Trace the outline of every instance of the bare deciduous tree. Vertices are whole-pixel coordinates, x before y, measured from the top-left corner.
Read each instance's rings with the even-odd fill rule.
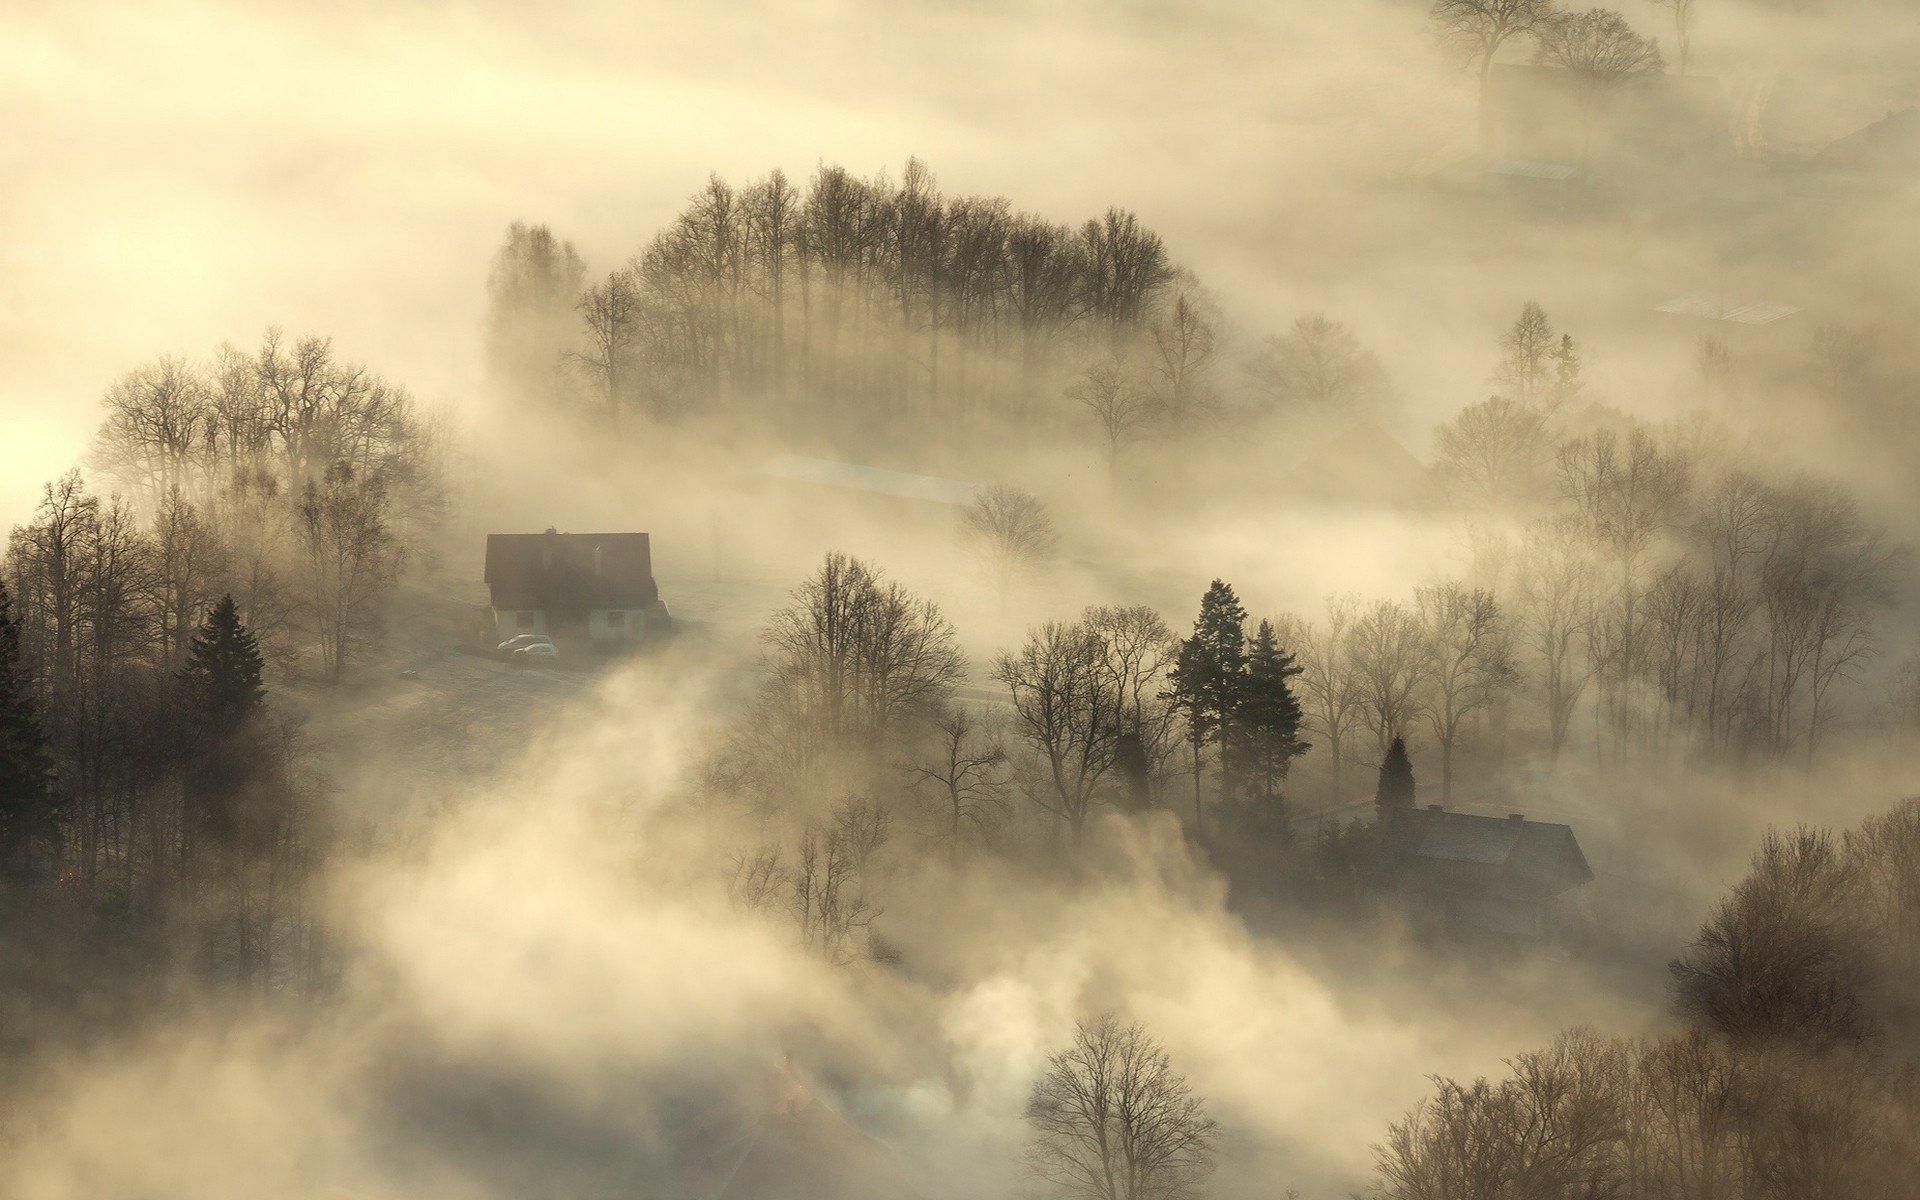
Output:
[[[304,575],[303,602],[327,677],[341,679],[354,649],[377,635],[386,601],[405,561],[405,549],[397,544],[386,521],[386,491],[378,479],[362,479],[343,463],[327,472],[322,480],[308,483],[298,509],[298,530]]]
[[[1215,354],[1216,337],[1213,326],[1201,309],[1200,302],[1187,290],[1180,290],[1166,313],[1150,325],[1152,390],[1158,416],[1176,431],[1189,429],[1211,408],[1212,399],[1207,376]]]
[[[1536,30],[1537,60],[1563,68],[1578,80],[1584,94],[1583,161],[1588,155],[1599,108],[1613,91],[1636,76],[1661,73],[1664,64],[1656,41],[1639,36],[1621,15],[1606,9],[1594,8],[1581,12],[1558,13]]]
[[[1386,372],[1375,355],[1364,347],[1347,327],[1320,314],[1300,317],[1286,334],[1271,338],[1253,368],[1256,381],[1267,391],[1279,412],[1319,419],[1356,416],[1378,406],[1387,398],[1388,386]]]
[[[1185,1080],[1173,1068],[1165,1051],[1138,1025],[1123,1025],[1110,1015],[1077,1026],[1072,1046],[1051,1056],[1045,1074],[1035,1084],[1026,1107],[1026,1119],[1034,1134],[1026,1155],[1031,1170],[1054,1194],[1067,1200],[1189,1200],[1211,1172],[1219,1130]]]
[[[882,741],[914,719],[941,711],[965,668],[951,625],[933,603],[913,597],[901,585],[887,581],[861,561],[837,552],[827,555],[820,569],[795,590],[792,604],[775,614],[764,634],[770,683],[796,721],[829,748]]]
[[[1416,605],[1426,638],[1428,663],[1423,677],[1430,699],[1422,706],[1441,751],[1441,802],[1451,802],[1454,752],[1465,720],[1492,705],[1517,679],[1512,660],[1508,622],[1491,593],[1451,582],[1417,588]]]
[[[1351,631],[1359,604],[1353,597],[1339,596],[1327,600],[1325,623],[1317,626],[1294,616],[1275,623],[1279,643],[1296,647],[1295,660],[1301,672],[1296,681],[1302,694],[1305,723],[1325,749],[1329,767],[1329,789],[1335,801],[1345,801],[1342,781],[1353,723],[1363,718],[1363,695],[1352,659]]]
[[[1018,573],[1024,568],[1036,567],[1050,557],[1058,546],[1058,536],[1051,517],[1042,501],[1029,493],[1002,484],[981,489],[963,513],[965,526],[981,542],[992,567],[998,593],[1003,609]]]
[[[1146,424],[1150,416],[1150,409],[1146,399],[1129,375],[1126,366],[1115,357],[1089,363],[1080,376],[1067,390],[1067,395],[1081,405],[1093,418],[1104,441],[1110,471],[1116,471],[1123,446]]]
[[[1523,542],[1518,580],[1518,625],[1523,642],[1534,661],[1548,727],[1550,759],[1557,759],[1565,746],[1575,711],[1591,677],[1592,663],[1586,654],[1588,630],[1595,618],[1595,569],[1583,542],[1566,522],[1549,522],[1531,529]]]
[[[1425,632],[1417,615],[1399,603],[1384,600],[1375,602],[1354,620],[1348,639],[1347,657],[1363,714],[1376,735],[1382,754],[1395,737],[1404,735],[1420,711],[1419,696],[1430,666]]]
[[[957,859],[968,830],[984,833],[1006,809],[1005,750],[972,709],[955,704],[933,720],[934,740],[928,752],[910,769],[914,777],[932,788],[940,809],[940,826],[950,857]]]
[[[1083,623],[1050,623],[1031,632],[1020,650],[1001,657],[994,676],[1009,689],[1014,712],[1014,728],[1038,752],[1041,778],[1028,788],[1028,796],[1037,806],[1061,818],[1077,838],[1097,800],[1099,788],[1113,766],[1117,746],[1124,729],[1120,712],[1110,698],[1110,673],[1100,635]]]
[[[1435,0],[1430,14],[1444,45],[1474,66],[1483,91],[1494,59],[1502,47],[1510,41],[1536,32],[1556,11],[1551,0]]]
[[[1659,6],[1673,13],[1676,51],[1678,56],[1677,73],[1683,76],[1687,75],[1691,54],[1692,36],[1695,25],[1697,0],[1653,0]]]

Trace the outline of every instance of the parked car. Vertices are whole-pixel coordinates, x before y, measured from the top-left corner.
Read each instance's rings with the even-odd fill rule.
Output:
[[[512,657],[523,662],[528,660],[539,659],[549,659],[558,657],[558,648],[551,642],[544,641],[530,643],[511,651]]]
[[[513,653],[530,646],[543,644],[551,646],[551,640],[546,634],[530,633],[517,635],[499,644],[497,650],[502,653]]]

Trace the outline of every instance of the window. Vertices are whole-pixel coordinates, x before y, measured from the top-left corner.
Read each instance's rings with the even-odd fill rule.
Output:
[[[518,611],[516,615],[516,626],[521,629],[532,629],[535,624],[537,613],[530,611]]]
[[[605,617],[606,625],[610,628],[623,628],[625,624],[626,613],[622,610],[611,610],[606,612]]]

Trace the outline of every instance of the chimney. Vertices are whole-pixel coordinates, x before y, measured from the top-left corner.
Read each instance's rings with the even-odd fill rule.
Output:
[[[1520,823],[1524,823],[1525,819],[1523,814],[1517,813],[1510,813],[1507,817],[1508,822]]]

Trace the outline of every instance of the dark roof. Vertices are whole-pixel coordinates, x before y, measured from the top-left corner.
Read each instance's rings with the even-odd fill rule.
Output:
[[[1888,113],[1886,117],[1832,144],[1825,153],[1828,159],[1841,165],[1865,169],[1890,169],[1911,170],[1920,169],[1920,107],[1909,107]]]
[[[649,534],[643,533],[569,534],[550,532],[533,534],[488,534],[486,546],[485,578],[494,608],[584,612],[597,609],[646,608],[657,602],[658,590],[651,573]]]
[[[770,1072],[762,1088],[714,1111],[675,1138],[689,1194],[702,1200],[913,1200],[917,1193],[904,1162],[892,1148],[858,1128],[786,1071]]]
[[[1411,819],[1405,842],[1405,865],[1446,870],[1533,893],[1553,895],[1593,880],[1593,873],[1569,825],[1528,820],[1518,816],[1497,817],[1428,808],[1404,813],[1401,820]]]

